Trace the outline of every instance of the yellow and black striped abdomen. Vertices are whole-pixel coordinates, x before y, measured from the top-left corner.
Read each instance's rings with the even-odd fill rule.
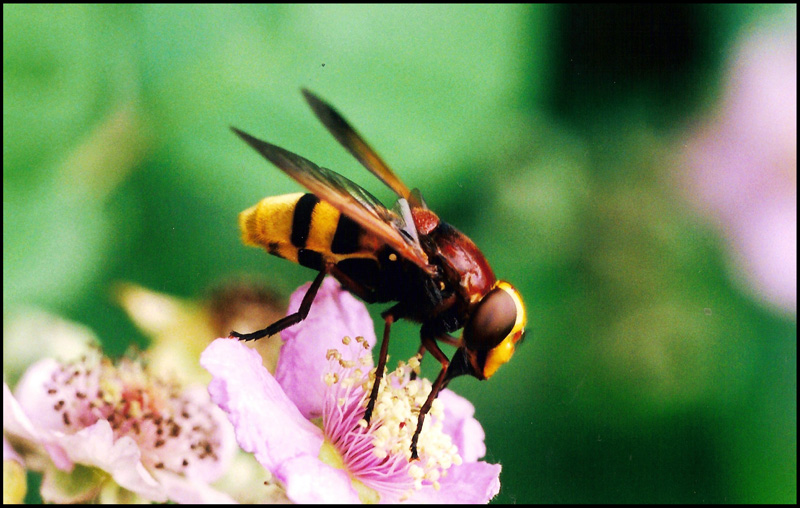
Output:
[[[321,269],[325,263],[335,263],[350,258],[369,258],[376,259],[374,245],[366,236],[360,226],[326,202],[309,193],[295,193],[265,198],[255,205],[240,213],[239,222],[244,243],[265,248],[269,253],[314,269]]]

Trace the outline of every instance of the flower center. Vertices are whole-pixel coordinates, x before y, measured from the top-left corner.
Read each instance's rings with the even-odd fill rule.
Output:
[[[380,495],[374,490],[368,487],[358,479],[353,476],[347,468],[345,464],[342,456],[333,444],[332,445],[326,436],[323,442],[319,455],[319,459],[323,462],[335,468],[343,470],[348,473],[353,487],[357,492],[360,501],[365,504],[377,504],[380,500]]]
[[[372,362],[368,346],[360,337],[355,340],[357,347],[353,348],[353,341],[345,337],[343,353],[336,350],[329,351],[330,370],[324,378],[328,386],[323,411],[323,426],[326,437],[341,455],[341,459],[348,472],[368,487],[395,501],[401,500],[426,485],[439,489],[438,481],[451,466],[463,462],[456,447],[442,429],[443,411],[441,401],[435,400],[420,434],[417,445],[420,461],[411,462],[410,443],[416,429],[419,412],[431,389],[431,382],[423,379],[410,380],[411,371],[419,369],[419,357],[413,357],[408,363],[400,362],[398,368],[384,375],[380,385],[373,414],[369,426],[363,418],[369,395],[375,380],[375,369],[365,372]]]
[[[415,356],[411,358],[407,364],[401,361],[396,370],[384,376],[381,382],[375,408],[370,426],[373,430],[374,455],[378,456],[401,455],[410,461],[411,455],[410,447],[413,435],[416,430],[420,409],[429,396],[432,386],[429,380],[420,378],[410,380],[410,372],[419,370],[419,358]],[[420,489],[425,483],[439,489],[438,479],[454,464],[459,465],[462,461],[457,448],[452,442],[450,436],[443,432],[443,422],[444,414],[441,400],[435,399],[425,420],[418,440],[417,447],[420,460],[410,464],[409,475],[413,478],[415,489]],[[370,391],[374,380],[371,375]]]
[[[101,420],[108,421],[116,439],[126,436],[132,438],[142,450],[142,461],[146,466],[180,472],[200,461],[218,460],[217,451],[221,444],[215,421],[211,413],[214,405],[192,394],[182,392],[175,383],[169,383],[150,375],[146,368],[139,362],[124,358],[116,366],[107,358],[96,352],[75,361],[59,365],[44,387],[48,396],[54,401],[52,409],[60,415],[58,429],[72,434]]]

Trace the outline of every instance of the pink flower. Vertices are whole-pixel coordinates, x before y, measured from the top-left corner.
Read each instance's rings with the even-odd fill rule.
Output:
[[[796,313],[797,297],[797,114],[796,22],[782,31],[754,31],[744,39],[737,50],[728,76],[720,113],[714,121],[702,127],[688,143],[687,158],[687,190],[702,209],[718,223],[729,242],[734,263],[758,297],[785,311]]]
[[[109,477],[120,486],[150,501],[205,502],[231,502],[230,498],[206,485],[221,475],[235,448],[232,431],[223,414],[209,400],[206,392],[201,386],[184,391],[173,385],[152,377],[139,363],[125,358],[116,366],[94,349],[80,359],[68,362],[44,359],[31,366],[22,377],[13,396],[7,385],[3,386],[3,431],[42,450],[51,462],[45,466],[42,494],[46,501],[61,502],[85,501],[97,498]],[[108,473],[73,479],[77,484],[71,488],[64,485],[77,464]]]
[[[364,306],[330,278],[325,280],[305,321],[283,332],[285,341],[274,378],[263,366],[257,353],[232,339],[217,339],[201,355],[201,363],[214,376],[208,390],[233,423],[240,446],[251,453],[285,487],[288,498],[297,503],[330,502],[418,502],[487,503],[499,490],[500,466],[477,461],[484,452],[482,428],[472,417],[472,405],[452,392],[443,391],[426,420],[419,442],[420,461],[410,461],[410,440],[416,425],[416,412],[430,392],[430,381],[408,379],[416,358],[385,375],[370,426],[362,420],[371,383],[372,360],[371,349],[375,341],[372,322]],[[294,292],[288,312],[296,311],[308,285]]]

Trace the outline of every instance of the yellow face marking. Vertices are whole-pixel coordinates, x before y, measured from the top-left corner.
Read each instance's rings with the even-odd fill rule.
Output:
[[[501,289],[511,296],[516,308],[516,318],[514,326],[504,340],[489,351],[484,365],[483,372],[485,379],[490,378],[497,370],[500,366],[509,361],[515,351],[515,346],[522,336],[527,320],[525,309],[521,296],[515,288],[510,284],[504,281],[497,281],[493,287]]]
[[[502,365],[510,360],[515,351],[515,344],[516,340],[510,335],[488,353],[484,366],[483,373],[486,379],[490,378],[497,370]]]

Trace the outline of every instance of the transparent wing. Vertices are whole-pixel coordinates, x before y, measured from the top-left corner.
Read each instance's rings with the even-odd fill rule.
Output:
[[[318,166],[312,162],[294,153],[254,137],[244,132],[232,127],[235,133],[263,156],[322,200],[327,202],[366,230],[375,235],[392,248],[402,257],[413,262],[429,273],[433,273],[434,269],[428,262],[427,257],[417,243],[400,233],[405,227],[405,219],[383,206],[377,199],[364,189],[348,179],[330,170]]]
[[[363,165],[396,193],[400,197],[408,200],[414,203],[410,190],[344,118],[330,105],[306,89],[302,89],[302,93],[317,117],[340,143]]]

